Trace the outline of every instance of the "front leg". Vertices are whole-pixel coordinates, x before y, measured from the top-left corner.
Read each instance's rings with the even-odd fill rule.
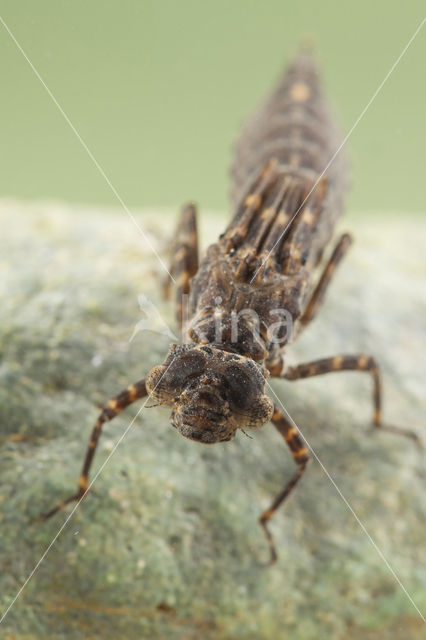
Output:
[[[279,507],[289,495],[299,481],[303,474],[310,459],[308,451],[303,442],[296,427],[292,424],[276,406],[274,406],[274,412],[271,420],[275,427],[281,434],[291,451],[293,458],[298,466],[297,470],[286,484],[283,489],[276,497],[269,508],[261,514],[259,521],[265,533],[268,543],[270,551],[270,559],[272,565],[277,559],[277,554],[275,544],[271,533],[268,527],[268,523],[271,518]]]
[[[130,385],[120,393],[105,404],[93,428],[90,440],[87,449],[76,492],[58,504],[49,511],[40,515],[41,519],[46,520],[64,508],[68,503],[81,500],[88,490],[89,478],[89,473],[104,423],[111,420],[124,410],[128,406],[137,400],[147,396],[145,381],[144,379]]]
[[[413,430],[387,425],[383,425],[381,411],[381,382],[379,368],[374,358],[366,355],[339,355],[334,357],[323,359],[302,364],[288,368],[280,377],[290,380],[296,380],[329,373],[341,371],[355,371],[366,372],[372,376],[373,384],[373,403],[374,407],[373,422],[375,427],[411,438],[420,444],[419,436]]]

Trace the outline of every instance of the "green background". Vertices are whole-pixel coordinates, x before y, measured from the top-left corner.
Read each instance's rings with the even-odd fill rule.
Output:
[[[244,118],[253,110],[305,36],[313,37],[329,96],[344,130],[348,131],[422,20],[424,2],[285,2],[281,0],[252,1],[136,0],[47,1],[7,0],[0,3],[3,18],[128,206],[177,206],[188,198],[197,200],[203,208],[220,209],[228,206],[228,169],[231,162],[231,145]],[[49,198],[105,205],[115,205],[117,200],[3,26],[0,41],[0,67],[2,80],[1,119],[0,197]],[[422,211],[424,207],[423,189],[426,148],[424,131],[426,31],[424,27],[350,138],[348,145],[352,168],[349,207],[354,212]]]

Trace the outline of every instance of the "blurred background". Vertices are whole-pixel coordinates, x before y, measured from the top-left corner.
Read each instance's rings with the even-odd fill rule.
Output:
[[[128,207],[176,207],[191,197],[205,209],[227,208],[232,144],[242,123],[274,83],[284,64],[297,50],[301,39],[312,36],[328,93],[344,132],[349,130],[423,18],[424,2],[412,0],[408,3],[375,1],[290,3],[279,0],[217,0],[203,3],[195,0],[53,1],[1,0],[1,14],[7,24]],[[69,202],[117,205],[116,198],[3,26],[0,51],[2,90],[0,197],[65,200]],[[350,138],[348,148],[352,166],[349,208],[352,212],[418,212],[424,210],[423,184],[426,152],[424,119],[426,40],[422,30]]]

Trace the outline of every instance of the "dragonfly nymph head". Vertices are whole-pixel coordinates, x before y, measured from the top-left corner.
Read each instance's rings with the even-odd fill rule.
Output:
[[[172,345],[163,364],[155,367],[149,372],[146,382],[146,387],[153,400],[172,407],[171,423],[186,438],[209,444],[231,440],[239,428],[243,430],[261,426],[270,420],[273,412],[273,402],[264,392],[268,373],[263,366],[246,357],[209,345],[188,345]]]

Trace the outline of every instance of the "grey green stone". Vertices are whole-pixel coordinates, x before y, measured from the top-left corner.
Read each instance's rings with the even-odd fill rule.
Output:
[[[49,547],[67,515],[65,511],[46,523],[36,522],[36,517],[74,489],[93,422],[103,401],[162,361],[169,340],[156,332],[140,332],[128,342],[141,316],[136,295],[145,293],[172,327],[173,310],[160,296],[163,269],[124,212],[65,207],[55,203],[33,205],[4,200],[0,204],[1,238],[0,381],[0,600],[5,611],[48,547],[48,552],[0,626],[1,636],[10,640],[102,638],[208,640],[290,639],[417,640],[424,637],[424,623],[319,463],[314,459],[300,485],[271,524],[279,553],[277,565],[266,568],[267,546],[256,519],[294,470],[290,454],[271,425],[223,445],[208,447],[182,439],[170,426],[166,408],[144,408],[97,478],[92,492]],[[339,270],[320,316],[292,349],[293,362],[342,353],[374,353],[384,370],[385,419],[425,434],[425,322],[426,314],[424,242],[426,224],[421,217],[346,217],[344,228],[353,232],[357,242]],[[370,380],[358,372],[296,382],[274,382],[274,388],[324,466],[421,611],[426,612],[425,525],[425,457],[410,441],[371,430]],[[166,210],[134,213],[155,248],[164,259],[176,217]],[[105,427],[94,469],[103,464],[139,409],[138,403]],[[225,215],[204,214],[201,219],[204,244],[223,229]]]

